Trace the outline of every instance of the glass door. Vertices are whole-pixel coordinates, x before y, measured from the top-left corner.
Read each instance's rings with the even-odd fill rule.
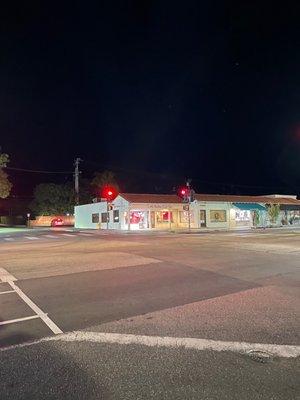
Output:
[[[206,227],[206,210],[200,210],[200,226],[202,227]]]

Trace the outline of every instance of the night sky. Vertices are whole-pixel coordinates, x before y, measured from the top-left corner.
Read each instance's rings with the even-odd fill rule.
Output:
[[[285,1],[276,6],[274,1],[125,1],[76,2],[71,6],[49,2],[23,2],[22,6],[1,10],[0,113],[0,145],[11,157],[10,167],[51,171],[72,171],[75,156],[82,157],[82,176],[90,177],[94,171],[109,169],[116,172],[122,191],[172,192],[173,187],[184,182],[185,177],[192,178],[192,184],[198,192],[255,194],[274,193],[300,193],[300,7],[294,2]],[[14,185],[14,193],[20,196],[30,193],[35,183],[52,181],[58,183],[73,179],[71,174],[38,174],[9,170]]]

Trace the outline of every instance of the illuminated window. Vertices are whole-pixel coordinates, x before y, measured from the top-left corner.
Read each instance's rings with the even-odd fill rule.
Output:
[[[213,222],[226,222],[226,210],[210,210],[210,221]]]
[[[130,211],[130,224],[139,224],[144,222],[146,218],[146,212],[144,211]],[[125,220],[126,225],[128,222],[128,214],[126,211],[124,214]]]
[[[168,211],[163,211],[159,212],[156,212],[156,219],[157,223],[162,223],[167,222],[165,223],[169,222],[169,217],[171,217],[171,222],[173,222],[173,213]]]
[[[236,211],[235,216],[236,221],[250,221],[250,211],[246,210],[242,210],[240,211]]]
[[[99,223],[99,213],[93,213],[92,216],[92,223]]]
[[[115,222],[119,222],[119,210],[114,210],[113,213],[113,221]]]
[[[181,223],[188,223],[189,219],[189,212],[190,214],[190,222],[193,223],[194,223],[194,212],[190,211],[191,212],[187,211],[180,211],[179,214],[179,219]]]

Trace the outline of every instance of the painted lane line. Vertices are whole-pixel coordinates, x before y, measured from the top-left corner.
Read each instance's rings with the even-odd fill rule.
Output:
[[[57,236],[53,235],[45,235],[42,237],[53,238],[59,238]]]
[[[192,349],[200,351],[215,351],[219,352],[226,351],[248,354],[254,351],[260,351],[267,352],[275,356],[286,358],[295,358],[300,356],[300,346],[292,345],[284,345],[268,344],[241,342],[235,342],[217,341],[205,339],[190,338],[170,337],[149,336],[128,334],[106,333],[96,332],[76,331],[56,336],[47,337],[34,341],[10,346],[0,349],[0,352],[12,349],[31,346],[35,344],[52,341],[73,342],[82,342],[99,343],[116,344],[129,345],[133,344],[151,347],[180,348]]]
[[[70,234],[63,233],[60,235],[64,236],[69,237],[74,237],[74,235]]]
[[[62,330],[48,317],[48,315],[43,312],[25,293],[13,282],[17,280],[17,279],[6,270],[4,268],[0,268],[0,281],[3,282],[7,282],[13,290],[13,291],[17,293],[26,304],[37,314],[37,318],[41,318],[45,324],[49,327],[54,334],[61,334]]]
[[[4,268],[0,268],[0,281],[5,282],[14,281],[18,280],[15,277],[6,270]]]
[[[62,331],[48,316],[48,315],[43,312],[26,294],[12,281],[8,281],[8,283],[17,293],[28,306],[36,313],[51,330],[54,334],[58,334],[62,333]]]
[[[15,293],[15,291],[13,290],[8,290],[6,291],[0,292],[0,295],[4,294]]]
[[[25,236],[26,239],[31,240],[38,240],[39,238],[38,237],[30,236]]]
[[[14,323],[21,322],[34,319],[41,318],[37,315],[34,315],[32,316],[20,318],[9,320],[4,321],[0,321],[0,326],[3,325],[11,324]]]
[[[93,236],[93,234],[87,233],[78,233],[79,236]]]
[[[138,335],[110,333],[92,332],[86,332],[80,331],[78,332],[70,333],[60,337],[65,341],[84,341],[100,343],[133,344],[138,344],[153,347],[153,346],[175,348],[181,347],[199,350],[228,351],[243,353],[246,353],[254,350],[268,352],[276,356],[283,357],[296,357],[300,356],[300,346],[267,344],[240,342],[229,342],[204,339],[191,338],[169,337],[165,337]]]

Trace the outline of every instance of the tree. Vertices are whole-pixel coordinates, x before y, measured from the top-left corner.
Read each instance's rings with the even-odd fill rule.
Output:
[[[118,192],[119,188],[118,183],[117,183],[115,175],[112,171],[104,170],[106,171],[100,172],[96,172],[94,173],[94,177],[91,183],[91,185],[95,187],[97,191],[97,194],[102,191],[102,189],[106,186],[113,186]]]
[[[4,153],[0,153],[0,198],[7,198],[10,193],[12,187],[12,183],[9,181],[8,176],[4,171],[3,168],[5,168],[9,162],[9,157],[8,155]]]
[[[271,223],[275,224],[277,221],[280,211],[280,205],[278,204],[266,204],[268,213]]]
[[[253,212],[253,222],[254,226],[258,226],[260,221],[260,216],[259,211],[255,210]]]
[[[52,215],[70,213],[74,213],[74,190],[71,184],[58,184],[51,183],[47,184],[40,184],[36,186],[34,193],[34,199],[30,206],[31,210],[37,215]]]
[[[80,180],[80,188],[79,203],[82,204],[87,204],[91,202],[93,197],[93,196],[90,179],[82,178]]]

